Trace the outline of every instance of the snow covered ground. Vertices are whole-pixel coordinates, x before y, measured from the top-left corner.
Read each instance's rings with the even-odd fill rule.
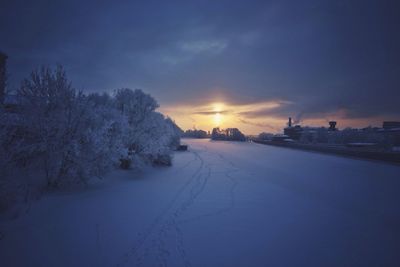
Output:
[[[115,171],[103,182],[94,184],[87,191],[49,194],[32,204],[27,213],[12,221],[0,221],[0,266],[400,266],[400,166],[248,143],[215,142],[207,140],[188,140],[190,152],[175,153],[174,164],[171,168],[148,169],[140,173],[132,171]]]

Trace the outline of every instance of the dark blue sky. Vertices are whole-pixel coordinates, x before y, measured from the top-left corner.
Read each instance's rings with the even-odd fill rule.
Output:
[[[247,118],[299,116],[303,119],[321,117],[340,111],[343,117],[356,119],[374,117],[396,118],[400,116],[400,1],[266,1],[73,1],[37,0],[33,1],[1,0],[0,21],[0,49],[9,55],[10,84],[14,88],[34,68],[42,64],[53,65],[59,63],[64,65],[75,87],[89,91],[110,91],[119,87],[141,88],[155,96],[162,106],[183,103],[197,105],[217,98],[233,104],[249,104],[262,101],[286,101],[290,103],[275,109],[259,110],[253,114],[246,114]]]

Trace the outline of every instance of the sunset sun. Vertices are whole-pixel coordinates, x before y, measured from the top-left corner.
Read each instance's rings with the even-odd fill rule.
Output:
[[[220,126],[221,123],[223,118],[222,117],[221,113],[218,112],[214,114],[213,117],[213,121],[216,126]]]

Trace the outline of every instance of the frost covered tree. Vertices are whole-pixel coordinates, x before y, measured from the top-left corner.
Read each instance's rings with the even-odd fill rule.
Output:
[[[115,107],[115,99],[107,94],[99,94],[95,93],[88,96],[89,102],[91,106],[92,117],[97,127],[97,131],[95,134],[100,137],[94,139],[98,141],[98,147],[102,147],[104,154],[108,156],[104,160],[103,165],[118,165],[122,158],[126,158],[128,155],[128,121],[127,117],[119,112]]]
[[[61,183],[68,182],[78,179],[84,182],[87,172],[91,172],[89,166],[84,166],[86,157],[90,152],[91,141],[88,134],[92,125],[89,115],[86,97],[81,93],[72,88],[71,84],[67,79],[66,74],[60,65],[54,72],[48,68],[43,67],[39,70],[33,71],[29,79],[25,79],[18,91],[18,95],[22,100],[21,107],[22,105],[23,131],[21,132],[25,145],[23,151],[29,161],[38,164],[44,171],[48,186],[58,187]]]
[[[102,94],[92,94],[86,95],[72,87],[63,69],[60,65],[54,70],[44,67],[31,73],[30,77],[24,80],[17,92],[17,107],[15,114],[0,108],[0,203],[8,202],[11,185],[26,184],[20,172],[24,170],[28,173],[39,173],[37,177],[45,177],[43,184],[51,188],[57,188],[79,184],[87,184],[88,179],[95,176],[102,176],[106,171],[118,166],[127,167],[132,166],[136,168],[146,163],[171,165],[171,152],[180,142],[180,129],[170,118],[166,118],[155,110],[159,106],[154,98],[140,90],[122,89],[116,90],[114,95]]]
[[[127,143],[132,160],[136,162],[142,160],[157,164],[164,164],[169,165],[171,162],[171,149],[179,143],[179,131],[177,126],[169,118],[165,119],[163,115],[155,111],[158,106],[156,100],[149,95],[138,89],[134,90],[124,88],[116,91],[115,96],[115,104],[118,111],[123,115],[127,117],[129,129]]]

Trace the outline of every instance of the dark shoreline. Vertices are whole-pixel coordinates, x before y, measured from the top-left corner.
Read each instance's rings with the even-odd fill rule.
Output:
[[[338,147],[320,146],[322,145],[304,144],[284,142],[265,141],[261,140],[253,139],[252,142],[260,144],[276,146],[289,148],[302,150],[322,153],[327,154],[331,154],[350,157],[364,159],[374,160],[387,162],[389,163],[400,164],[400,152],[391,152],[377,151],[357,149],[352,148]]]

